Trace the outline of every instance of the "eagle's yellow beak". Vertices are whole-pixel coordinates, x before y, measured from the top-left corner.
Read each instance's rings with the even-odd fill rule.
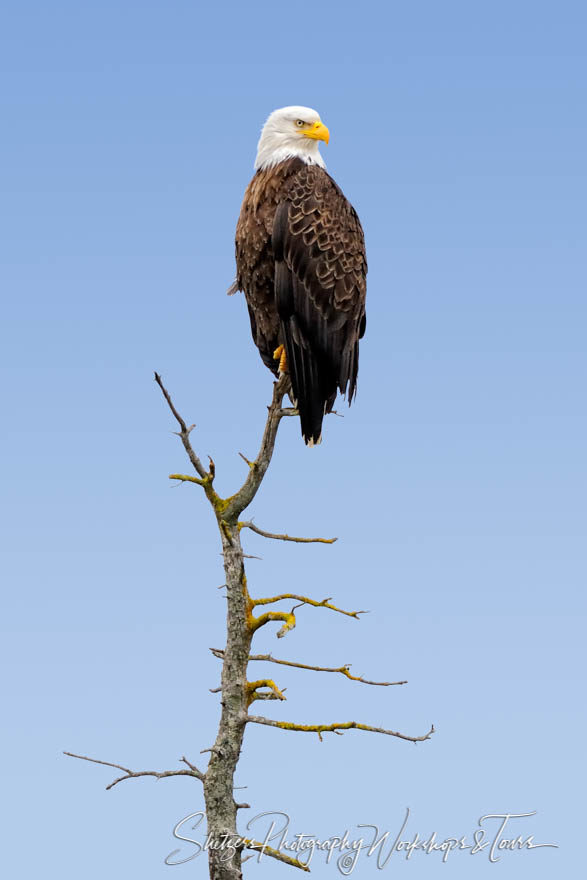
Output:
[[[321,122],[319,121],[312,124],[310,128],[303,130],[302,134],[306,137],[317,140],[324,141],[327,145],[329,142],[329,129]]]

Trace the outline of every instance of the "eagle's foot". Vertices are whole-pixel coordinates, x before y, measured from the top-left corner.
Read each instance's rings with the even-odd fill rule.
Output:
[[[288,372],[286,352],[283,344],[280,344],[275,350],[273,354],[273,360],[279,360],[279,374],[281,375]]]

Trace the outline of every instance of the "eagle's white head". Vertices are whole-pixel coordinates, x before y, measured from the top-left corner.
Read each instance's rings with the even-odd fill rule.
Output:
[[[324,168],[325,164],[319,150],[319,141],[329,142],[329,130],[321,121],[317,111],[304,106],[290,106],[273,111],[268,118],[262,130],[258,145],[255,163],[255,170],[266,170],[289,158],[298,157],[308,164],[314,164]]]

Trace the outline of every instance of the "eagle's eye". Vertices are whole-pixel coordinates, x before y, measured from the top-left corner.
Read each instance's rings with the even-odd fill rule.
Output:
[[[295,123],[298,128],[304,127],[305,123],[303,120],[299,119],[297,119]]]

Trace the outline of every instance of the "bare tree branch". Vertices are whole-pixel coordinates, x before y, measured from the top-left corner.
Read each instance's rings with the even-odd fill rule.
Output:
[[[295,537],[284,534],[279,534],[268,532],[259,528],[252,521],[238,522],[240,529],[247,528],[260,535],[266,538],[299,543],[315,543],[332,544],[338,540],[336,537],[331,539],[317,538],[309,538]]]
[[[173,473],[171,479],[201,486],[214,511],[219,530],[224,566],[227,609],[227,638],[224,650],[211,649],[222,661],[221,685],[211,692],[221,692],[221,717],[215,741],[211,747],[201,751],[211,753],[205,774],[183,756],[181,760],[187,769],[160,771],[134,771],[122,765],[68,752],[68,756],[117,769],[124,773],[108,785],[109,789],[126,779],[151,776],[157,779],[182,775],[195,777],[203,783],[208,833],[214,838],[237,837],[237,811],[249,805],[235,802],[234,776],[241,750],[245,728],[248,722],[290,730],[316,733],[321,740],[324,732],[342,735],[343,731],[352,728],[394,736],[414,743],[431,738],[434,727],[424,736],[414,737],[390,730],[353,722],[313,725],[282,722],[247,714],[250,704],[256,700],[285,700],[285,695],[270,678],[247,682],[247,667],[249,660],[261,660],[308,670],[339,673],[352,680],[374,685],[387,686],[406,682],[374,682],[350,673],[348,664],[337,668],[314,666],[249,653],[255,631],[270,621],[282,621],[283,625],[277,634],[279,638],[296,625],[295,610],[305,604],[328,609],[357,619],[365,611],[346,611],[331,604],[329,597],[320,601],[293,593],[284,593],[273,597],[254,599],[249,594],[244,564],[246,557],[241,544],[241,530],[246,527],[265,538],[302,543],[333,543],[338,539],[300,538],[259,529],[251,520],[239,522],[239,517],[256,496],[273,455],[278,428],[282,418],[299,415],[295,408],[282,406],[284,397],[291,387],[289,377],[285,375],[275,382],[258,453],[253,462],[240,452],[249,472],[239,490],[228,498],[220,498],[213,485],[217,470],[211,457],[207,471],[191,444],[190,436],[195,425],[188,426],[176,408],[159,374],[155,373],[155,380],[179,428],[178,435],[197,476]],[[214,880],[242,880],[242,848],[246,847],[306,871],[310,869],[300,861],[253,840],[240,837],[240,842],[229,859],[218,849],[210,848],[208,855],[210,877]],[[289,611],[268,611],[255,618],[253,608],[289,599],[299,602]]]
[[[210,470],[206,471],[190,442],[190,433],[194,426],[188,427],[176,408],[159,374],[155,373],[155,379],[172,413],[180,427],[179,435],[188,456],[201,481],[186,475],[174,473],[169,478],[185,482],[193,482],[202,486],[219,519],[231,527],[235,525],[239,515],[253,500],[261,484],[272,457],[278,428],[282,417],[296,413],[281,407],[284,396],[291,386],[288,375],[282,375],[278,381],[274,383],[272,401],[268,408],[268,415],[258,455],[254,462],[249,462],[249,472],[241,488],[233,495],[226,499],[220,498],[211,485],[215,476],[214,462],[210,459]]]
[[[175,473],[172,478],[201,485],[215,513],[222,543],[227,604],[227,638],[222,673],[222,712],[216,740],[212,748],[204,785],[208,831],[213,834],[236,833],[236,815],[238,807],[233,796],[234,773],[240,754],[246,721],[247,706],[253,695],[262,698],[261,691],[247,691],[246,671],[247,659],[254,630],[250,625],[251,607],[244,567],[245,555],[241,545],[238,518],[255,497],[270,463],[281,418],[292,413],[282,408],[283,397],[291,385],[286,375],[275,383],[257,458],[252,462],[247,460],[248,474],[240,489],[229,498],[221,498],[212,486],[216,470],[211,459],[208,473],[191,446],[188,430],[160,379],[157,375],[156,380],[181,430],[179,436],[200,480]],[[241,880],[241,855],[239,850],[229,861],[221,853],[211,850],[209,854],[210,876],[217,880]],[[275,613],[275,617],[284,621],[283,631],[296,622],[293,615]],[[277,698],[277,688],[270,693]]]
[[[277,638],[282,638],[291,630],[296,627],[296,618],[294,612],[295,608],[290,612],[267,612],[258,617],[251,616],[249,620],[249,628],[252,634],[261,627],[270,622],[277,621],[283,621],[284,624],[277,633]]]
[[[188,766],[194,773],[198,778],[202,777],[202,782],[205,775],[198,770],[196,766],[191,763],[184,755],[180,760]]]
[[[249,703],[258,699],[262,700],[273,699],[281,700],[282,701],[286,699],[282,690],[280,690],[272,679],[264,679],[247,683],[247,688],[249,695]],[[269,692],[258,691],[262,687],[269,688]]]
[[[291,857],[263,843],[250,839],[243,839],[244,845],[249,849],[262,851],[262,855],[267,855],[275,859],[310,873],[310,868],[297,859]],[[248,855],[243,861],[253,857]]]
[[[407,684],[407,680],[391,682],[380,682],[368,680],[361,676],[354,676],[349,671],[351,664],[346,664],[340,667],[325,667],[284,660],[275,658],[270,654],[261,654],[257,655],[249,655],[249,661],[259,661],[272,662],[281,665],[303,669],[311,671],[335,673],[340,673],[350,680],[376,686],[397,686]],[[223,658],[222,650],[210,648],[211,652],[219,659]]]
[[[188,765],[189,769],[172,770],[160,772],[156,771],[133,771],[119,764],[114,763],[72,753],[66,751],[62,754],[78,759],[115,768],[124,771],[124,775],[117,778],[111,783],[106,786],[106,790],[110,790],[118,783],[127,779],[149,776],[159,779],[174,776],[189,776],[197,778],[203,783],[205,780],[205,774],[200,771],[183,756],[181,760]]]
[[[415,743],[429,739],[435,731],[433,724],[425,735],[415,737],[403,734],[399,732],[354,722],[348,722],[317,725],[305,725],[288,722],[284,722],[257,716],[247,715],[247,721],[259,724],[275,727],[286,730],[317,733],[322,742],[322,732],[333,732],[341,736],[340,731],[350,729],[356,729],[384,734],[397,737]]]
[[[283,399],[290,386],[290,381],[288,375],[282,375],[278,381],[274,383],[272,401],[268,408],[268,415],[259,451],[255,460],[251,464],[245,481],[239,491],[228,500],[224,514],[226,521],[237,519],[241,512],[246,509],[257,493],[273,455],[278,428],[282,417],[291,414],[281,407]]]
[[[169,475],[169,479],[173,480],[177,480],[181,482],[189,482],[194,483],[201,486],[205,485],[205,480],[188,475],[176,473]]]
[[[202,479],[206,479],[208,474],[192,447],[190,441],[189,436],[195,425],[192,425],[188,428],[185,422],[176,409],[168,392],[163,383],[159,374],[156,371],[154,374],[155,380],[161,390],[168,405],[180,428],[178,435],[182,441],[183,445],[194,468]]]
[[[250,598],[254,606],[270,604],[276,602],[287,599],[292,599],[300,602],[300,604],[307,604],[316,607],[323,607],[336,612],[358,619],[358,615],[369,613],[366,611],[345,611],[329,603],[331,596],[319,601],[297,594],[289,593],[284,593],[273,597],[263,598]]]

